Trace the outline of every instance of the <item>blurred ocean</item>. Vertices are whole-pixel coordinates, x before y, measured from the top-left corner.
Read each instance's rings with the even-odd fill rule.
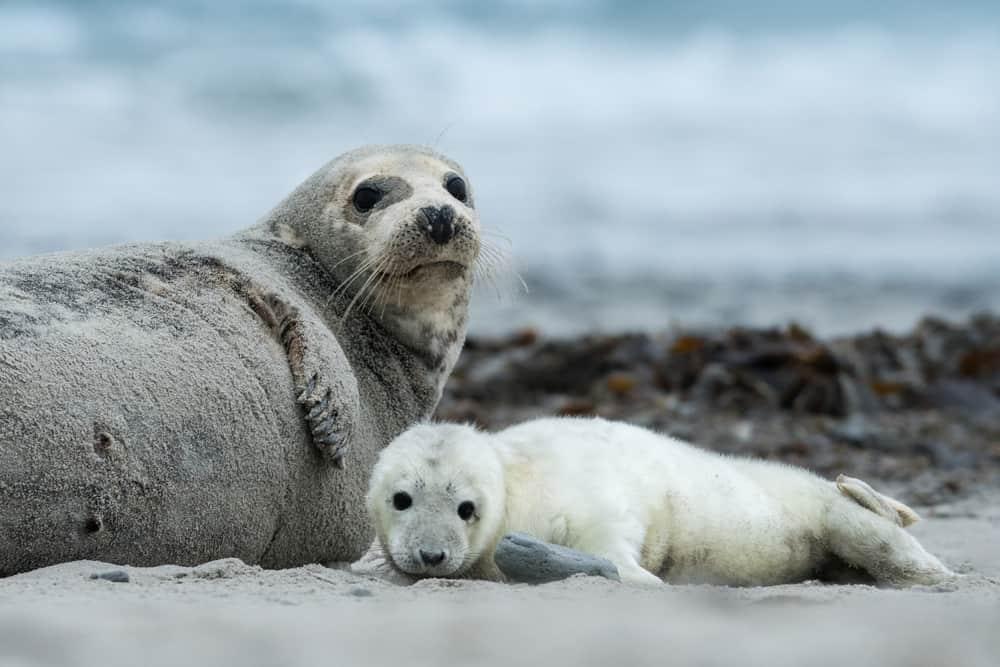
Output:
[[[552,333],[705,324],[777,324],[794,319],[828,334],[878,326],[905,328],[926,311],[956,317],[984,308],[1000,309],[1000,4],[992,1],[924,4],[898,1],[641,3],[615,1],[371,2],[179,0],[166,2],[4,0],[0,5],[0,258],[130,240],[203,238],[223,235],[252,223],[325,160],[363,142],[430,143],[465,164],[486,226],[509,237],[517,266],[532,292],[498,302],[487,289],[477,297],[472,329],[487,334],[533,323]]]

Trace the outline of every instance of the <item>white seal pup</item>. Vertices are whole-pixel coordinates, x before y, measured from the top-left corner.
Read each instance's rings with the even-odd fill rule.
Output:
[[[230,556],[272,567],[357,558],[372,539],[363,500],[377,452],[406,427],[430,416],[464,341],[470,285],[481,248],[479,220],[468,180],[459,164],[425,147],[371,146],[345,154],[321,168],[256,225],[236,236],[212,242],[139,244],[0,262],[0,570],[0,576],[65,560],[92,559],[137,565],[191,564]]]
[[[549,418],[532,421],[491,434],[460,424],[418,424],[399,436],[378,456],[367,500],[378,539],[358,567],[383,559],[397,570],[415,576],[503,579],[493,559],[494,548],[505,534],[517,532],[608,559],[615,564],[623,581],[637,583],[708,583],[745,586],[789,583],[815,578],[847,566],[883,585],[935,584],[955,576],[902,528],[918,518],[906,505],[878,493],[859,480],[841,477],[836,484],[789,465],[723,456],[635,426],[598,419]]]

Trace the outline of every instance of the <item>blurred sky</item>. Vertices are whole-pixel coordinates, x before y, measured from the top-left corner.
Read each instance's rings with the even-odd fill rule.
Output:
[[[363,142],[429,143],[463,163],[471,177],[485,226],[505,234],[531,294],[499,302],[485,293],[477,298],[472,328],[484,334],[533,323],[552,333],[656,327],[668,324],[779,324],[793,318],[828,333],[879,325],[903,328],[927,311],[958,317],[981,308],[1000,309],[1000,3],[859,2],[528,2],[363,2],[186,0],[160,3],[4,1],[0,5],[0,258],[130,240],[206,238],[230,233],[253,222],[324,161]]]

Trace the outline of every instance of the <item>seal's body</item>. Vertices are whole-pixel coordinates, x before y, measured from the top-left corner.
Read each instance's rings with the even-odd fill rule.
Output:
[[[0,265],[0,508],[0,576],[65,560],[88,558],[137,565],[198,562],[228,556],[273,567],[356,558],[370,539],[362,507],[368,476],[378,450],[410,424],[431,414],[464,340],[466,306],[478,249],[478,221],[459,166],[425,148],[370,147],[339,157],[315,174],[258,225],[223,242],[148,244],[22,259]]]
[[[608,559],[617,566],[622,581],[767,585],[801,581],[846,569],[888,585],[932,584],[954,575],[901,527],[917,519],[910,508],[876,492],[861,481],[843,477],[835,484],[788,465],[725,457],[634,426],[597,419],[540,419],[492,435],[459,425],[417,425],[398,437],[378,458],[367,500],[378,538],[375,547],[395,568],[414,576],[461,576],[502,579],[492,557],[496,544],[506,533],[517,532]]]

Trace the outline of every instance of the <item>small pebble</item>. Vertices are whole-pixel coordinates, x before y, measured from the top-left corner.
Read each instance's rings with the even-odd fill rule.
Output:
[[[127,572],[123,570],[114,570],[105,572],[92,574],[89,579],[96,580],[102,580],[117,583],[128,583],[130,578]]]
[[[355,597],[371,597],[374,595],[372,591],[366,588],[362,587],[353,587],[349,592],[349,594]]]

